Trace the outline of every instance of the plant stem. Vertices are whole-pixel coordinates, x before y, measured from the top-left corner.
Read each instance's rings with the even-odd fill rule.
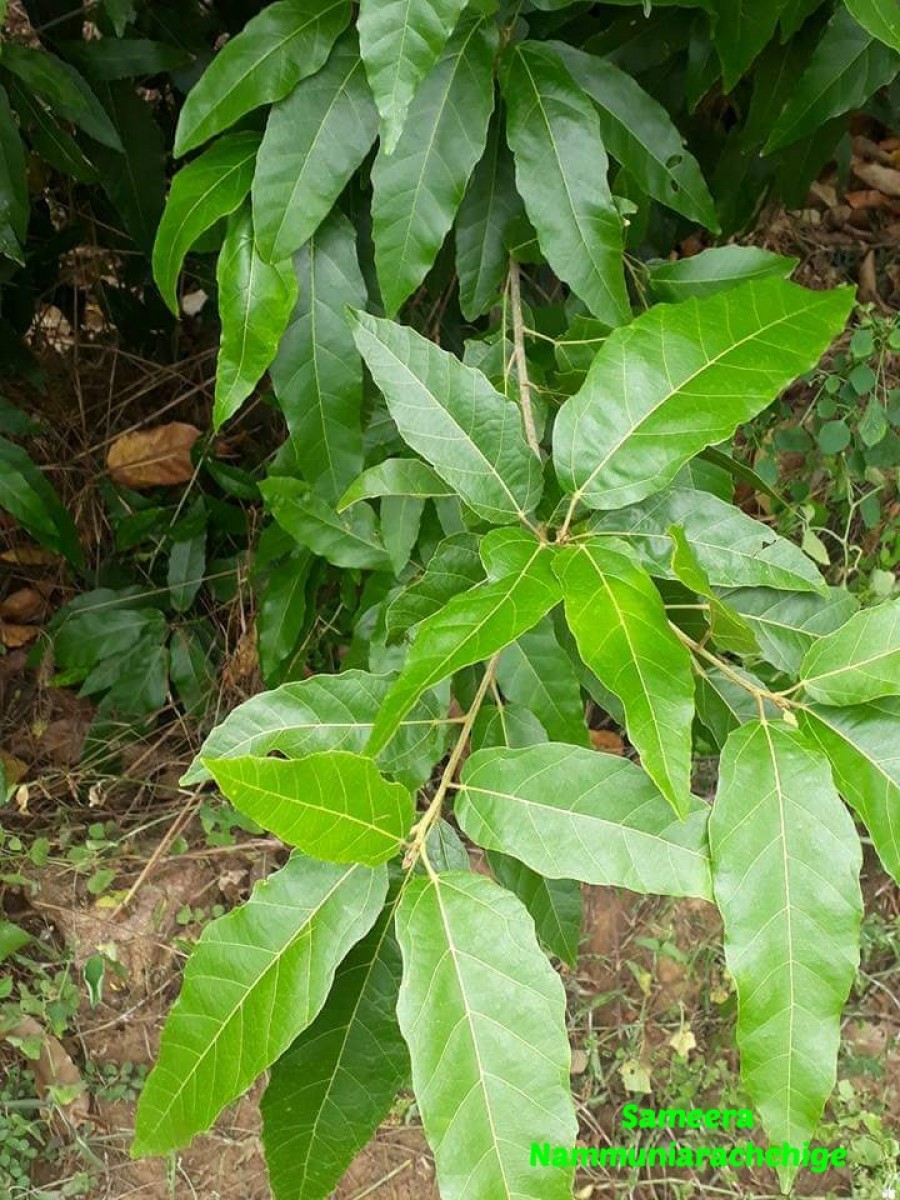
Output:
[[[528,375],[524,336],[524,325],[522,311],[519,267],[515,260],[511,257],[508,276],[512,313],[514,351],[520,399],[526,436],[529,445],[536,456],[540,457],[540,448],[535,425],[531,397],[531,389]]]
[[[794,703],[786,699],[786,693],[774,693],[764,688],[760,688],[747,680],[726,661],[721,659],[692,638],[670,620],[669,624],[681,642],[695,654],[717,667],[725,675],[753,696],[759,706],[761,715],[764,713],[763,703],[767,700],[783,710],[794,707]]]

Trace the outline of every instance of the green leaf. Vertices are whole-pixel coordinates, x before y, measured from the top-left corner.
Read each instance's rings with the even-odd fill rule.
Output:
[[[717,668],[707,668],[698,676],[696,690],[697,716],[712,736],[717,747],[722,750],[731,731],[741,725],[759,718],[759,708],[756,697],[738,682],[734,675],[761,691],[765,690],[765,683],[751,673],[731,665],[727,673]],[[766,718],[772,720],[780,719],[780,710],[771,701],[764,701]]]
[[[307,622],[307,609],[306,594],[314,558],[311,552],[298,548],[285,561],[267,571],[262,581],[253,580],[258,607],[256,623],[260,666],[265,683],[271,684],[280,682],[290,665],[290,660]]]
[[[401,1028],[410,1050],[414,1088],[426,1135],[435,1155],[438,1180],[443,1200],[564,1200],[572,1195],[573,1172],[570,1167],[531,1168],[530,1147],[536,1137],[553,1145],[574,1146],[577,1128],[569,1087],[570,1052],[566,1032],[564,987],[536,942],[533,922],[519,900],[484,877],[472,872],[452,872],[429,878],[416,878],[406,887],[397,912],[397,934],[403,958],[403,976],[397,1010]]]
[[[16,76],[34,93],[43,99],[55,114],[73,123],[98,142],[115,150],[122,151],[122,143],[109,117],[87,83],[75,69],[45,49],[28,46],[5,40],[2,55],[4,68]]]
[[[864,823],[886,871],[900,884],[900,756],[897,751],[897,730],[900,719],[900,701],[893,697],[846,709],[813,705],[799,710],[800,726],[804,734],[829,759],[838,789],[857,812]]]
[[[408,1054],[395,1015],[401,970],[400,950],[392,930],[396,900],[388,903],[372,930],[352,949],[335,974],[334,986],[318,1017],[274,1065],[261,1104],[266,1163],[273,1194],[280,1200],[320,1200],[335,1188],[358,1150],[363,1148],[388,1113],[398,1090],[406,1083],[409,1067]]]
[[[731,245],[708,249],[696,255],[674,261],[650,262],[646,267],[651,291],[658,300],[676,303],[693,297],[700,298],[716,294],[748,280],[773,277],[789,278],[800,260],[775,254],[760,247],[752,246]]]
[[[436,471],[480,517],[497,524],[511,523],[525,517],[539,502],[542,487],[541,464],[526,443],[519,408],[494,389],[482,373],[461,363],[457,358],[406,327],[356,311],[352,318],[353,337],[386,401],[392,418],[405,442],[432,465]]]
[[[317,72],[325,62],[336,39],[349,22],[352,8],[348,0],[275,0],[249,21],[240,33],[226,42],[189,93],[181,110],[175,137],[174,154],[180,156],[232,126],[247,113],[265,104],[282,100],[303,79]]]
[[[73,520],[62,504],[53,488],[24,450],[14,443],[0,436],[0,508],[8,512],[42,545],[57,553],[64,555],[74,566],[83,564],[83,554]]]
[[[4,962],[9,957],[20,950],[32,940],[31,935],[17,925],[5,919],[0,919],[0,963]]]
[[[488,863],[497,882],[518,897],[525,906],[535,923],[535,928],[539,941],[552,954],[571,967],[576,966],[583,919],[583,897],[580,882],[569,879],[547,879],[515,859],[495,851],[487,855]]]
[[[203,762],[225,795],[238,810],[287,843],[320,860],[339,863],[360,862],[373,867],[395,856],[413,821],[413,804],[409,789],[383,779],[371,759],[343,751],[327,751],[289,760],[263,757],[203,758]]]
[[[217,685],[215,658],[211,639],[204,625],[176,628],[172,631],[169,647],[169,676],[178,698],[187,713],[199,718],[204,713]]]
[[[18,262],[23,261],[19,244],[25,241],[29,215],[29,202],[25,153],[5,88],[0,87],[0,228],[7,230],[13,239],[14,252],[4,251]]]
[[[842,1009],[857,971],[862,903],[858,878],[862,858],[853,823],[833,787],[827,761],[784,723],[744,725],[731,734],[721,759],[718,790],[709,825],[715,899],[724,919],[726,964],[736,983],[742,1080],[772,1144],[784,1141],[799,1147],[814,1134],[826,1100],[834,1086]],[[793,1172],[782,1168],[783,1185]]]
[[[730,92],[774,35],[787,0],[714,0],[716,19],[714,27],[714,42],[723,67],[724,91]]]
[[[269,265],[256,251],[250,205],[244,205],[231,216],[217,265],[219,310],[222,327],[217,364],[213,426],[217,430],[240,409],[274,359],[297,298],[298,282],[291,260]]]
[[[296,307],[270,371],[275,392],[289,429],[291,446],[304,476],[326,499],[337,500],[363,467],[363,444],[360,417],[363,393],[362,366],[344,316],[344,307],[365,304],[366,290],[357,260],[355,230],[344,215],[335,211],[294,258],[299,290]]]
[[[102,0],[103,7],[112,23],[117,37],[121,38],[127,25],[136,18],[136,0]]]
[[[386,569],[391,565],[377,526],[376,516],[371,507],[362,503],[339,515],[303,481],[280,476],[269,478],[259,485],[268,510],[281,527],[300,544],[337,566],[351,568]]]
[[[205,526],[191,536],[175,542],[169,554],[167,581],[170,601],[177,612],[185,612],[190,608],[204,580],[206,564],[206,530]]]
[[[406,495],[383,497],[380,507],[380,523],[384,544],[391,562],[394,573],[399,576],[404,570],[410,561],[413,550],[420,534],[421,522],[425,507],[425,499]]]
[[[838,589],[832,589],[827,596],[784,594],[764,588],[745,588],[723,593],[723,599],[746,620],[752,629],[762,656],[776,668],[788,675],[796,676],[805,653],[818,639],[842,626],[858,609],[858,603],[853,595]]]
[[[523,531],[502,531],[508,534],[518,554],[518,563],[499,580],[482,583],[452,598],[442,609],[419,624],[402,670],[380,709],[367,750],[376,755],[386,744],[405,714],[424,691],[465,667],[485,660],[517,639],[538,623],[560,600],[560,588],[551,568],[552,550]]]
[[[692,797],[680,821],[645,773],[626,758],[551,742],[519,750],[482,750],[467,759],[455,805],[455,816],[466,835],[480,846],[512,855],[544,876],[626,888],[641,893],[712,898],[706,829],[709,807]]]
[[[900,53],[900,11],[895,0],[844,0],[847,9],[854,18],[866,31],[892,49]]]
[[[541,251],[557,275],[584,301],[593,315],[614,327],[629,320],[630,310],[623,274],[623,227],[607,182],[608,166],[600,118],[590,99],[583,93],[553,50],[537,43],[519,41],[509,52],[500,78],[508,110],[507,137],[515,158],[517,186],[538,237]]]
[[[350,29],[338,40],[324,69],[301,82],[271,110],[259,153],[252,191],[255,230],[259,252],[266,261],[277,262],[292,255],[311,238],[331,210],[350,177],[367,154],[376,136],[378,119],[359,54],[357,33]]]
[[[382,140],[387,154],[391,154],[397,145],[407,117],[407,111],[420,83],[436,63],[466,4],[466,0],[361,0],[358,18],[358,30],[368,78],[382,122]]]
[[[326,751],[362,752],[370,736],[374,722],[393,680],[354,670],[335,675],[321,675],[287,683],[257,695],[235,708],[209,735],[180,783],[187,786],[211,778],[203,760],[249,756],[262,757],[275,751],[291,759]],[[428,693],[408,713],[378,761],[381,769],[411,787],[418,787],[427,779],[435,762],[442,757],[447,739],[446,701],[442,704],[434,693]]]
[[[709,627],[712,640],[724,650],[743,655],[754,655],[758,649],[753,631],[740,615],[730,609],[714,592],[707,575],[685,534],[684,526],[675,524],[668,531],[673,543],[672,569],[679,581],[698,595],[707,598]]]
[[[18,115],[22,132],[26,134],[34,152],[56,169],[83,183],[97,183],[98,173],[94,165],[85,156],[75,139],[53,116],[40,100],[33,96],[30,90],[13,77],[9,81],[9,97]],[[5,164],[4,170],[9,173],[15,160],[7,157],[16,154],[15,146],[10,150],[5,141],[8,131],[5,121],[3,123],[4,134],[2,145]],[[25,183],[25,163],[23,157],[21,180]],[[109,151],[111,158],[116,152]]]
[[[806,69],[799,79],[766,144],[765,153],[771,153],[810,135],[830,120],[862,106],[873,93],[894,79],[900,70],[900,54],[884,45],[859,25],[842,5],[838,5]]]
[[[839,628],[823,637],[807,651],[800,668],[800,678],[809,697],[821,703],[840,706],[861,704],[880,697],[900,695],[900,598],[856,613]]]
[[[628,74],[605,59],[580,51],[561,42],[550,42],[578,85],[594,100],[600,121],[605,149],[627,172],[641,190],[660,203],[715,232],[719,229],[714,202],[699,165],[664,107],[647,92]]]
[[[570,658],[557,641],[551,618],[546,618],[500,653],[495,674],[505,697],[534,713],[552,740],[586,746],[588,740],[584,706],[579,682]]]
[[[676,485],[659,492],[645,500],[614,512],[599,514],[588,523],[591,533],[609,535],[629,540],[648,572],[658,577],[674,578],[668,529],[673,524],[682,526],[700,565],[713,585],[719,587],[764,587],[798,592],[822,591],[824,584],[818,569],[797,546],[778,535],[768,527],[710,493]]]
[[[679,816],[686,816],[690,807],[691,731],[694,709],[694,687],[690,656],[668,624],[663,603],[649,576],[636,561],[596,540],[560,550],[554,565],[562,585],[566,618],[584,662],[623,703],[628,734],[645,769]]]
[[[338,503],[339,513],[362,499],[385,497],[405,497],[424,498],[450,496],[456,494],[429,466],[417,459],[407,458],[390,458],[366,470],[351,484]]]
[[[165,1025],[158,1060],[140,1096],[132,1154],[139,1156],[163,1153],[187,1145],[194,1135],[209,1128],[222,1108],[243,1093],[290,1045],[318,1014],[328,996],[337,966],[350,948],[373,927],[387,891],[386,869],[324,864],[295,853],[285,867],[256,886],[248,903],[207,925],[186,967],[182,989]]]
[[[512,219],[521,212],[522,205],[516,189],[514,162],[507,147],[499,112],[495,113],[489,127],[485,152],[472,174],[458,213],[455,232],[456,259],[461,311],[467,320],[473,321],[499,301],[509,259],[506,244],[507,230]]]
[[[411,584],[388,605],[385,616],[386,629],[389,640],[394,641],[426,618],[434,614],[456,595],[484,579],[484,571],[478,551],[478,539],[474,534],[460,533],[452,535],[439,544],[422,575]]]
[[[118,37],[67,42],[62,45],[67,58],[93,80],[107,82],[176,71],[189,65],[192,60],[191,55],[181,47],[169,43],[140,38],[125,39]]]
[[[492,63],[498,40],[496,25],[484,19],[464,21],[448,43],[440,59],[412,102],[404,130],[392,151],[383,146],[372,169],[372,228],[377,273],[386,313],[392,317],[421,283],[435,259],[461,203],[470,176],[484,151],[488,126],[494,102]]]
[[[120,154],[101,146],[92,148],[92,159],[99,172],[102,185],[125,229],[141,249],[150,253],[164,207],[166,184],[166,143],[149,104],[138,95],[131,84],[121,83],[99,87],[111,119],[123,143],[124,152]]]
[[[50,625],[56,663],[68,671],[75,671],[81,679],[105,658],[117,658],[133,647],[144,635],[161,643],[165,640],[166,623],[164,615],[157,609],[143,603],[140,588],[118,590],[102,588],[81,594],[57,612]]]
[[[844,324],[854,301],[850,288],[815,293],[778,278],[747,282],[729,291],[675,305],[658,305],[623,329],[614,330],[597,354],[583,387],[562,406],[553,431],[554,460],[560,482],[591,508],[612,509],[640,500],[670,483],[681,467],[703,448],[729,439],[737,426],[757,415],[794,379],[812,368]]]
[[[243,132],[224,137],[178,172],[173,178],[166,206],[156,234],[153,250],[153,275],[162,296],[173,313],[178,314],[176,287],[185,256],[201,235],[240,206],[250,189],[260,139],[256,132]]]

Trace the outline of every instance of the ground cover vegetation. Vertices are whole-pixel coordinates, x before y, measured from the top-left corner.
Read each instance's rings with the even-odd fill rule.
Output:
[[[49,386],[33,332],[48,303],[75,315],[89,292],[103,330],[145,357],[216,359],[209,429],[174,421],[112,439],[98,509],[113,545],[95,554],[79,512],[34,461],[41,418],[6,400],[0,410],[0,505],[77,586],[31,652],[31,664],[94,703],[85,752],[94,770],[115,771],[123,739],[153,731],[168,704],[203,738],[180,782],[187,796],[213,784],[234,817],[206,808],[207,837],[264,831],[292,854],[229,913],[188,906],[182,925],[212,917],[191,949],[152,1072],[140,1088],[132,1154],[172,1156],[265,1075],[262,1137],[273,1195],[324,1200],[410,1085],[445,1200],[572,1196],[574,1167],[531,1164],[533,1142],[573,1148],[580,1139],[562,969],[578,964],[584,885],[697,903],[721,913],[743,1102],[706,1106],[753,1110],[772,1144],[814,1141],[835,1083],[844,1008],[858,979],[863,908],[861,835],[888,877],[900,882],[900,599],[896,598],[898,325],[883,303],[857,309],[853,287],[805,287],[791,280],[798,259],[734,240],[770,201],[799,207],[824,166],[850,159],[854,121],[889,132],[900,67],[900,23],[888,1],[642,4],[278,0],[270,5],[105,3],[84,12],[36,2],[10,8],[0,59],[0,246],[5,254],[0,332],[11,389]],[[221,716],[214,701],[226,640],[215,611],[250,596],[264,688]],[[64,849],[101,900],[114,882],[115,823]],[[57,1004],[57,1037],[67,1029],[68,974],[10,1019],[13,1045],[39,1059],[34,1022]],[[93,1006],[115,979],[115,958],[100,952],[81,971]],[[627,1092],[650,1091],[643,1053],[619,1064]],[[16,1127],[16,1181],[37,1152],[27,1129]],[[0,952],[15,962],[30,938],[7,921]],[[891,1146],[874,1117],[865,1127],[883,1162]],[[852,1090],[840,1094],[846,1128],[862,1118]],[[16,808],[19,780],[4,776],[2,797]],[[133,894],[105,896],[118,916]],[[31,854],[13,834],[4,854]]]

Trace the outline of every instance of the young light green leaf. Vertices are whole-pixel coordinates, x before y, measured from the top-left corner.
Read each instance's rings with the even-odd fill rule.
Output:
[[[700,298],[711,295],[752,279],[762,279],[772,277],[789,278],[800,260],[779,255],[755,246],[730,245],[708,249],[696,255],[674,261],[658,261],[649,263],[646,267],[650,288],[659,301],[677,303],[693,297]]]
[[[541,465],[526,443],[519,408],[494,389],[482,373],[461,363],[457,358],[406,327],[356,311],[352,319],[353,335],[404,441],[427,461],[480,517],[497,524],[511,523],[524,517],[537,505],[542,490]]]
[[[488,863],[497,882],[518,897],[525,906],[535,923],[535,930],[541,944],[552,954],[571,967],[576,966],[583,919],[583,898],[581,884],[574,879],[547,879],[510,856],[494,851],[487,854]]]
[[[785,7],[786,0],[715,0],[716,21],[714,27],[715,46],[722,63],[724,90],[729,93],[774,35],[782,11]]]
[[[240,409],[274,359],[297,298],[297,277],[290,261],[269,265],[256,251],[250,206],[246,204],[230,218],[226,235],[217,263],[219,310],[222,329],[217,363],[213,426],[217,430]]]
[[[274,1065],[261,1104],[264,1143],[270,1184],[277,1200],[319,1200],[333,1191],[357,1151],[365,1145],[385,1117],[408,1076],[409,1058],[395,1015],[401,970],[400,952],[392,929],[396,900],[389,901],[372,930],[352,949],[335,974],[334,986],[318,1017]]]
[[[614,327],[629,320],[630,310],[624,279],[622,221],[613,202],[607,179],[608,165],[600,119],[592,103],[551,48],[536,42],[522,41],[510,48],[500,79],[508,108],[507,138],[515,159],[517,185],[531,222],[537,232],[541,250],[557,275],[575,291],[595,316]]]
[[[551,568],[553,551],[523,531],[507,531],[517,539],[522,556],[519,566],[498,580],[482,583],[452,598],[442,609],[419,624],[403,668],[380,709],[366,752],[376,755],[387,743],[405,714],[424,691],[466,666],[481,662],[511,643],[538,623],[560,601],[560,588]]]
[[[764,587],[799,592],[822,591],[824,583],[814,563],[796,546],[734,506],[707,492],[674,485],[640,502],[614,512],[599,514],[588,522],[591,532],[627,539],[648,571],[656,577],[675,578],[671,563],[671,542],[667,531],[671,525],[682,525],[700,566],[714,587]]]
[[[43,47],[38,48],[5,39],[3,47],[3,66],[22,81],[33,93],[42,98],[56,115],[70,121],[101,144],[119,151],[123,149],[120,138],[108,115],[87,83],[76,70]]]
[[[395,598],[388,606],[385,616],[386,629],[389,641],[395,641],[420,622],[435,613],[457,594],[482,581],[484,577],[484,571],[478,551],[478,539],[474,534],[460,533],[452,535],[440,543],[428,563],[424,573]]]
[[[841,793],[855,809],[864,823],[885,869],[900,885],[900,747],[896,736],[900,717],[900,699],[888,698],[847,709],[813,705],[800,710],[800,726],[807,738],[816,745],[830,761],[836,785]]]
[[[647,92],[627,73],[605,59],[576,49],[562,42],[549,42],[576,82],[594,102],[599,118],[606,152],[619,162],[639,188],[660,203],[713,231],[720,229],[714,202],[699,165],[664,107]]]
[[[203,233],[239,207],[250,190],[260,135],[252,132],[243,132],[224,137],[178,172],[173,178],[166,206],[158,228],[153,249],[153,276],[168,307],[177,315],[178,307],[176,288],[179,274],[186,254]]]
[[[570,1055],[565,1022],[565,999],[562,983],[536,942],[533,922],[518,899],[475,872],[452,872],[429,878],[416,878],[406,887],[397,912],[397,934],[403,958],[403,976],[397,1010],[401,1029],[410,1049],[413,1083],[427,1138],[433,1150],[443,1200],[564,1200],[571,1196],[573,1173],[570,1167],[530,1167],[530,1146],[536,1137],[562,1147],[574,1145],[577,1128],[568,1079]]]
[[[337,967],[348,951],[374,925],[388,889],[386,869],[324,864],[295,853],[285,867],[256,886],[248,903],[207,925],[186,967],[182,989],[165,1025],[158,1060],[140,1095],[132,1153],[137,1156],[163,1153],[187,1145],[194,1135],[209,1128],[223,1107],[244,1092],[315,1018],[328,996]]]
[[[500,653],[495,674],[505,697],[534,713],[552,740],[586,746],[588,740],[584,706],[579,682],[570,658],[558,643],[551,618],[544,618],[539,624]]]
[[[739,589],[723,593],[723,599],[746,620],[752,629],[763,658],[785,674],[796,677],[804,656],[816,641],[842,626],[858,609],[858,602],[854,596],[842,589],[832,589],[824,596],[809,594],[786,594],[761,587]]]
[[[357,259],[355,229],[344,215],[336,211],[324,222],[295,258],[299,291],[297,304],[270,371],[275,392],[288,426],[292,449],[307,480],[327,499],[336,500],[363,468],[363,446],[360,415],[363,391],[362,366],[344,315],[344,307],[364,305],[367,292]]]
[[[382,122],[382,138],[386,153],[391,154],[397,145],[406,120],[408,108],[420,84],[436,63],[466,4],[466,0],[360,0],[358,23],[361,51],[369,81]]]
[[[233,125],[247,113],[265,104],[282,100],[303,79],[317,72],[326,60],[337,37],[349,22],[351,11],[349,0],[275,0],[249,21],[239,34],[226,42],[189,93],[181,110],[176,131],[174,153],[179,157]]]
[[[372,169],[372,231],[379,284],[387,314],[392,317],[429,272],[463,198],[469,177],[483,154],[494,100],[492,64],[498,38],[496,25],[484,18],[463,21],[411,104],[403,133],[390,153],[384,144]]]
[[[277,475],[264,481],[259,485],[267,508],[278,524],[300,544],[337,566],[349,568],[385,569],[390,567],[390,562],[378,529],[375,513],[368,505],[361,503],[339,515],[303,481]]]
[[[455,232],[457,274],[459,279],[460,307],[466,319],[472,322],[500,300],[501,289],[508,267],[509,257],[506,246],[506,233],[512,219],[522,211],[522,204],[516,190],[514,162],[506,144],[500,113],[495,113],[489,127],[485,152],[472,174],[458,213]]]
[[[591,671],[620,699],[624,707],[629,738],[638,751],[644,768],[680,817],[688,814],[690,804],[691,730],[694,708],[694,687],[690,656],[668,624],[663,603],[651,580],[638,562],[596,540],[561,550],[554,565],[562,586],[567,622],[575,638],[579,654]]]
[[[736,984],[738,999],[738,1041],[743,1082],[773,1144],[784,1140],[797,1147],[812,1137],[835,1079],[841,1012],[857,971],[862,901],[858,879],[862,855],[851,817],[835,792],[826,760],[787,725],[755,722],[733,731],[722,754],[718,789],[709,824],[714,893],[725,923],[725,960]],[[783,1168],[782,1183],[794,1172]]]
[[[873,36],[895,51],[900,52],[900,10],[895,0],[844,0],[847,9],[857,22],[861,26]]]
[[[765,148],[766,154],[781,149],[815,132],[828,121],[863,105],[872,94],[892,81],[900,71],[900,54],[875,38],[855,21],[843,4],[839,4],[813,54],[808,66],[798,81],[770,136]]]
[[[554,742],[518,750],[481,750],[465,763],[455,805],[456,820],[469,838],[486,849],[511,854],[542,875],[628,889],[643,893],[712,898],[706,828],[709,808],[691,797],[685,808],[685,820],[674,819],[671,808],[646,774],[628,759]]]
[[[816,293],[775,277],[746,283],[728,291],[676,305],[658,305],[623,329],[614,330],[599,351],[582,389],[562,406],[554,427],[554,459],[561,484],[591,508],[621,508],[664,488],[686,462],[705,447],[729,439],[737,426],[761,412],[795,378],[810,369],[842,328],[854,301],[851,288]]]
[[[824,704],[840,706],[862,704],[880,697],[900,695],[900,599],[883,603],[855,614],[839,628],[818,640],[806,653],[800,668],[800,677],[810,698]]]
[[[74,522],[52,486],[23,449],[5,438],[0,437],[0,508],[8,512],[42,545],[65,556],[73,565],[80,566],[83,562],[83,554]]]
[[[203,763],[227,798],[239,810],[285,842],[320,860],[335,863],[360,862],[373,867],[395,856],[413,821],[413,803],[409,789],[383,779],[372,760],[346,751],[326,751],[295,759],[260,757],[203,758]]]
[[[325,68],[300,83],[271,110],[260,149],[252,188],[254,224],[259,252],[267,261],[277,262],[293,254],[310,239],[331,211],[347,182],[367,154],[376,136],[378,119],[359,54],[356,30],[348,30],[336,43]]]
[[[209,734],[181,782],[186,786],[211,778],[203,760],[249,756],[262,757],[275,751],[291,759],[326,751],[363,752],[376,718],[393,680],[353,669],[336,675],[320,675],[289,683],[255,696],[238,706]],[[446,706],[430,691],[407,713],[396,734],[378,760],[380,768],[410,787],[420,787],[444,752],[450,726],[446,718]]]
[[[363,499],[386,497],[411,497],[420,499],[454,495],[455,493],[428,465],[417,459],[407,458],[390,458],[366,470],[351,484],[338,503],[338,513]]]

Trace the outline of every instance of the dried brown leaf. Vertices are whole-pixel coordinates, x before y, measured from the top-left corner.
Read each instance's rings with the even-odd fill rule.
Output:
[[[0,604],[0,618],[16,623],[28,623],[41,613],[43,605],[43,599],[40,592],[33,588],[22,588],[10,594]]]
[[[160,426],[122,435],[110,447],[107,457],[107,467],[114,482],[135,489],[182,484],[190,481],[195,473],[190,451],[201,432],[194,425],[178,422],[171,422]]]
[[[624,754],[624,741],[618,733],[610,730],[595,730],[590,731],[590,739],[594,749],[602,752],[620,755]]]
[[[9,623],[0,621],[0,644],[9,649],[15,649],[23,646],[36,639],[40,631],[40,627]]]

